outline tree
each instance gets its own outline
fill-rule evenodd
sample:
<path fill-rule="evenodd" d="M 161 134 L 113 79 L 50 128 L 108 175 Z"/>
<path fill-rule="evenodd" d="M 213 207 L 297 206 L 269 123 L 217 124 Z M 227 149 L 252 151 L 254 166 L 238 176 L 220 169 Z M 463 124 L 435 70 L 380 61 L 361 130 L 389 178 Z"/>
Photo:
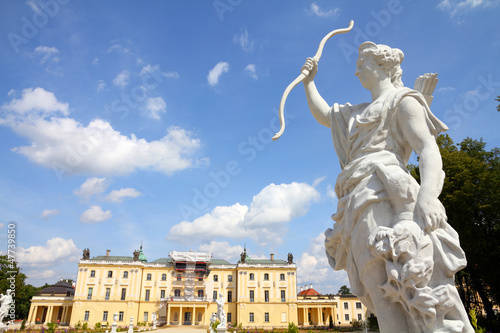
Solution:
<path fill-rule="evenodd" d="M 448 135 L 440 135 L 437 140 L 441 153 L 446 177 L 440 199 L 447 210 L 448 222 L 459 234 L 461 245 L 466 254 L 468 262 L 467 267 L 456 275 L 456 284 L 468 313 L 471 309 L 484 310 L 488 320 L 495 321 L 496 317 L 493 308 L 493 304 L 500 304 L 500 266 L 495 263 L 500 254 L 500 151 L 497 147 L 489 151 L 485 149 L 486 144 L 483 140 L 465 139 L 456 146 Z M 412 166 L 410 171 L 419 182 L 418 167 Z"/>
<path fill-rule="evenodd" d="M 44 287 L 37 288 L 29 284 L 24 284 L 27 276 L 23 273 L 15 260 L 7 255 L 0 255 L 0 293 L 5 294 L 7 289 L 11 289 L 11 294 L 15 303 L 15 319 L 26 319 L 28 316 L 31 303 L 31 298 Z M 4 318 L 8 320 L 8 317 Z"/>
<path fill-rule="evenodd" d="M 496 101 L 500 102 L 500 97 L 499 95 L 496 99 Z M 500 111 L 500 103 L 497 107 L 497 110 Z"/>
<path fill-rule="evenodd" d="M 350 295 L 351 293 L 350 288 L 345 285 L 341 286 L 338 292 L 339 295 Z"/>

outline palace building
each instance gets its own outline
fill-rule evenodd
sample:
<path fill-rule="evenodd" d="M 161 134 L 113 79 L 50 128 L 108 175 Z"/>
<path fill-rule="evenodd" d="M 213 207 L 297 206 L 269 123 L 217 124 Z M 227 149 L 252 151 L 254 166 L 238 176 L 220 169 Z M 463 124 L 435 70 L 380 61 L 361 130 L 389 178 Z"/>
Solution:
<path fill-rule="evenodd" d="M 27 324 L 55 322 L 73 326 L 86 324 L 91 329 L 98 323 L 103 326 L 112 324 L 115 312 L 118 316 L 117 326 L 127 326 L 132 321 L 135 327 L 140 323 L 151 323 L 155 312 L 159 325 L 194 325 L 209 326 L 211 314 L 217 312 L 216 298 L 224 297 L 227 322 L 244 327 L 286 327 L 292 322 L 301 326 L 328 325 L 331 317 L 334 324 L 343 326 L 352 324 L 353 320 L 365 320 L 366 309 L 357 298 L 331 295 L 320 295 L 310 287 L 297 295 L 297 269 L 291 253 L 286 260 L 277 260 L 272 253 L 269 259 L 251 259 L 244 250 L 236 265 L 221 259 L 215 259 L 207 252 L 170 252 L 168 257 L 149 262 L 143 252 L 142 247 L 131 256 L 111 256 L 109 249 L 105 255 L 90 258 L 90 251 L 86 249 L 79 263 L 76 284 L 73 288 L 63 280 L 44 290 L 38 295 L 33 297 Z"/>

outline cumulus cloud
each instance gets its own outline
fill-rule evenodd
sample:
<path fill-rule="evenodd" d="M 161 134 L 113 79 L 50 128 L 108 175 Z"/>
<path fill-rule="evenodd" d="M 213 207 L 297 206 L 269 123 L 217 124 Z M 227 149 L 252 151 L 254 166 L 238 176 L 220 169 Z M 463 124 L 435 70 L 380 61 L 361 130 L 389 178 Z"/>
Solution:
<path fill-rule="evenodd" d="M 0 118 L 0 125 L 6 125 L 10 127 L 19 135 L 29 140 L 31 145 L 14 148 L 13 151 L 23 154 L 32 161 L 40 165 L 53 169 L 58 177 L 68 174 L 91 174 L 95 175 L 112 174 L 128 174 L 138 169 L 158 171 L 169 175 L 177 171 L 191 167 L 199 163 L 191 157 L 200 148 L 200 141 L 194 138 L 190 132 L 178 127 L 169 127 L 165 136 L 155 141 L 148 141 L 138 138 L 133 134 L 126 136 L 113 129 L 109 122 L 99 119 L 92 120 L 87 126 L 71 118 L 54 116 L 58 112 L 66 115 L 68 111 L 68 104 L 61 103 L 55 98 L 54 94 L 41 88 L 31 89 L 23 90 L 23 97 L 12 101 L 2 106 L 4 110 L 13 112 L 4 114 L 5 118 Z"/>
<path fill-rule="evenodd" d="M 233 42 L 237 44 L 241 47 L 243 51 L 247 52 L 251 52 L 253 49 L 254 42 L 249 34 L 247 30 L 245 30 L 240 34 L 236 34 L 233 38 Z"/>
<path fill-rule="evenodd" d="M 230 67 L 228 63 L 226 62 L 218 62 L 213 69 L 209 71 L 209 73 L 207 77 L 208 83 L 212 86 L 213 86 L 217 85 L 220 77 L 223 73 L 228 72 Z"/>
<path fill-rule="evenodd" d="M 73 193 L 81 198 L 82 200 L 87 201 L 94 195 L 102 193 L 107 189 L 108 185 L 105 178 L 92 177 L 87 179 L 80 187 L 80 188 L 76 190 L 75 189 Z"/>
<path fill-rule="evenodd" d="M 50 210 L 46 209 L 48 210 L 44 210 L 41 215 L 42 218 L 47 219 L 52 216 L 55 216 L 60 214 L 60 211 L 58 209 L 54 209 Z"/>
<path fill-rule="evenodd" d="M 301 256 L 297 263 L 297 282 L 299 285 L 310 284 L 314 284 L 316 290 L 321 290 L 322 293 L 336 293 L 341 285 L 349 285 L 347 274 L 343 271 L 335 271 L 329 266 L 327 257 L 326 257 L 324 244 L 325 238 L 324 234 L 320 233 L 319 235 L 311 239 L 308 249 Z"/>
<path fill-rule="evenodd" d="M 254 64 L 250 64 L 245 67 L 245 71 L 247 74 L 249 76 L 254 79 L 258 79 L 258 77 L 256 73 L 256 66 Z"/>
<path fill-rule="evenodd" d="M 162 97 L 154 97 L 152 98 L 148 98 L 145 105 L 144 110 L 147 116 L 153 119 L 159 120 L 161 119 L 160 114 L 162 113 L 166 113 L 166 104 Z"/>
<path fill-rule="evenodd" d="M 294 182 L 290 184 L 270 185 L 264 188 L 261 192 L 254 196 L 249 206 L 238 203 L 231 206 L 216 206 L 212 211 L 198 218 L 191 222 L 183 221 L 171 228 L 167 238 L 183 242 L 189 242 L 220 237 L 227 238 L 242 238 L 249 237 L 260 244 L 281 243 L 281 237 L 286 229 L 288 222 L 295 218 L 306 214 L 312 202 L 318 200 L 320 196 L 314 187 L 307 184 Z"/>
<path fill-rule="evenodd" d="M 2 108 L 9 111 L 22 115 L 35 111 L 47 114 L 60 112 L 64 115 L 69 115 L 69 107 L 68 103 L 59 102 L 53 93 L 45 90 L 42 88 L 38 87 L 36 88 L 27 88 L 22 91 L 22 97 L 19 99 L 13 98 L 10 102 L 3 105 Z M 8 93 L 10 97 L 16 93 L 12 91 Z"/>
<path fill-rule="evenodd" d="M 310 8 L 308 12 L 313 15 L 320 17 L 327 17 L 329 18 L 338 17 L 338 16 L 340 12 L 340 8 L 337 7 L 333 9 L 328 9 L 330 10 L 326 11 L 322 9 L 314 2 L 313 2 L 310 7 Z"/>
<path fill-rule="evenodd" d="M 29 278 L 32 279 L 49 279 L 56 278 L 56 272 L 53 270 L 49 270 L 44 270 L 43 271 L 37 270 L 33 270 L 33 271 L 29 273 Z"/>
<path fill-rule="evenodd" d="M 132 188 L 123 188 L 119 190 L 114 190 L 103 199 L 107 201 L 119 203 L 125 198 L 135 198 L 141 195 L 142 195 L 142 193 Z"/>
<path fill-rule="evenodd" d="M 92 206 L 81 215 L 80 220 L 81 222 L 86 223 L 96 223 L 105 221 L 112 217 L 111 210 L 105 211 L 104 212 L 100 206 Z"/>
<path fill-rule="evenodd" d="M 55 264 L 53 263 L 70 262 L 75 262 L 79 260 L 79 255 L 81 251 L 77 248 L 72 239 L 67 240 L 59 237 L 55 237 L 47 241 L 45 246 L 33 246 L 28 248 L 18 247 L 16 253 L 17 259 L 21 265 L 37 267 L 50 266 Z"/>
<path fill-rule="evenodd" d="M 448 12 L 450 15 L 452 17 L 460 13 L 466 12 L 466 11 L 475 9 L 484 8 L 494 7 L 500 3 L 500 1 L 496 0 L 441 0 L 437 6 L 438 9 Z"/>
<path fill-rule="evenodd" d="M 118 74 L 117 75 L 112 81 L 114 85 L 123 88 L 129 84 L 130 80 L 130 71 L 126 70 L 124 70 Z"/>
<path fill-rule="evenodd" d="M 236 246 L 230 246 L 229 242 L 223 241 L 212 241 L 208 244 L 203 244 L 199 246 L 199 251 L 206 252 L 210 252 L 213 258 L 222 258 L 230 262 L 236 261 L 240 258 L 240 254 L 244 251 L 243 247 L 238 245 Z"/>

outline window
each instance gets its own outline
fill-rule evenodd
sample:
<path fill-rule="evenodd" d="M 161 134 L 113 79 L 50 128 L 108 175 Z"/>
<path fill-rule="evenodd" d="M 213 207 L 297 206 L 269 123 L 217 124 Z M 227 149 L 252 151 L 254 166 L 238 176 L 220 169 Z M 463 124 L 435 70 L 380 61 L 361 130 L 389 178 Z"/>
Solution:
<path fill-rule="evenodd" d="M 162 278 L 161 279 L 162 281 L 166 281 L 166 274 L 162 274 Z"/>
<path fill-rule="evenodd" d="M 150 291 L 148 288 L 145 292 L 145 301 L 149 301 L 150 299 Z"/>
<path fill-rule="evenodd" d="M 232 282 L 232 278 L 233 276 L 232 275 L 228 275 L 228 282 Z"/>
<path fill-rule="evenodd" d="M 285 280 L 285 274 L 281 273 L 283 274 L 280 274 L 280 280 L 283 281 Z"/>
<path fill-rule="evenodd" d="M 267 280 L 265 281 L 269 280 L 269 275 L 270 274 L 266 273 L 264 275 L 264 280 Z"/>
<path fill-rule="evenodd" d="M 198 281 L 203 281 L 203 278 L 204 274 L 203 273 L 199 273 L 198 277 Z"/>
<path fill-rule="evenodd" d="M 218 275 L 214 275 L 213 277 L 213 281 L 216 282 L 218 282 Z"/>
<path fill-rule="evenodd" d="M 362 303 L 360 302 L 356 302 L 356 308 L 358 309 L 362 309 Z"/>
<path fill-rule="evenodd" d="M 144 312 L 143 321 L 146 322 L 148 321 L 148 312 Z"/>
<path fill-rule="evenodd" d="M 174 296 L 176 297 L 180 297 L 181 294 L 180 289 L 175 289 L 174 292 Z"/>
<path fill-rule="evenodd" d="M 286 302 L 286 297 L 285 293 L 286 294 L 285 290 L 281 290 L 281 302 Z"/>
<path fill-rule="evenodd" d="M 107 321 L 108 319 L 108 311 L 104 311 L 103 313 L 103 317 L 102 321 Z"/>
<path fill-rule="evenodd" d="M 123 321 L 124 317 L 124 313 L 125 312 L 121 311 L 120 310 L 119 315 L 118 321 Z"/>
<path fill-rule="evenodd" d="M 91 278 L 95 277 L 95 270 L 91 270 L 90 275 Z"/>
<path fill-rule="evenodd" d="M 105 300 L 109 300 L 110 296 L 110 288 L 106 288 L 105 299 Z"/>
<path fill-rule="evenodd" d="M 181 281 L 182 277 L 181 278 L 181 274 L 177 274 L 176 279 L 177 281 Z"/>
<path fill-rule="evenodd" d="M 88 321 L 89 319 L 89 311 L 85 311 L 84 320 L 84 321 Z"/>
<path fill-rule="evenodd" d="M 264 293 L 265 297 L 265 302 L 269 302 L 269 291 L 267 290 L 266 289 Z"/>
<path fill-rule="evenodd" d="M 362 315 L 360 314 L 356 315 L 358 316 L 358 321 L 361 321 L 362 319 Z"/>
<path fill-rule="evenodd" d="M 253 282 L 254 278 L 254 273 L 250 273 L 249 276 L 249 280 L 252 280 Z"/>
<path fill-rule="evenodd" d="M 163 289 L 161 290 L 160 291 L 160 298 L 165 298 L 165 290 Z"/>
<path fill-rule="evenodd" d="M 122 288 L 121 293 L 121 300 L 125 300 L 126 296 L 126 288 Z"/>
<path fill-rule="evenodd" d="M 232 291 L 228 291 L 227 294 L 227 302 L 232 302 Z"/>
<path fill-rule="evenodd" d="M 345 314 L 345 321 L 349 321 L 349 314 Z"/>
<path fill-rule="evenodd" d="M 113 272 L 112 271 L 108 271 L 108 275 L 107 276 L 108 278 L 112 278 L 113 276 Z"/>
<path fill-rule="evenodd" d="M 249 322 L 254 322 L 254 314 L 255 313 L 251 312 L 249 314 Z"/>
<path fill-rule="evenodd" d="M 250 290 L 250 302 L 254 302 L 254 290 Z"/>
<path fill-rule="evenodd" d="M 152 277 L 153 276 L 149 273 L 148 272 L 146 279 L 147 281 L 151 281 Z"/>
<path fill-rule="evenodd" d="M 217 298 L 217 291 L 213 291 L 213 300 L 216 300 Z"/>
<path fill-rule="evenodd" d="M 91 300 L 93 291 L 93 287 L 89 287 L 88 290 L 88 295 L 87 299 L 90 300 Z"/>
<path fill-rule="evenodd" d="M 266 312 L 264 315 L 264 320 L 265 322 L 269 322 L 269 313 Z"/>
<path fill-rule="evenodd" d="M 344 302 L 344 309 L 349 309 L 348 304 L 347 302 Z"/>
<path fill-rule="evenodd" d="M 126 279 L 128 278 L 128 271 L 124 271 L 123 274 L 123 278 Z"/>
<path fill-rule="evenodd" d="M 202 289 L 198 290 L 198 296 L 199 298 L 203 298 L 204 296 L 204 291 L 205 290 Z"/>
<path fill-rule="evenodd" d="M 227 313 L 227 322 L 230 323 L 232 322 L 232 314 L 231 313 Z"/>

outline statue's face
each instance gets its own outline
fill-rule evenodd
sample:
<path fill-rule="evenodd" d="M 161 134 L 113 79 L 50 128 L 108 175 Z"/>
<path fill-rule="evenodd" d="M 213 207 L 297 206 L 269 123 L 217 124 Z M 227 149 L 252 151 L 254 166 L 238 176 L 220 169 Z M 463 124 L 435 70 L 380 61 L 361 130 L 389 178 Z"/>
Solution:
<path fill-rule="evenodd" d="M 356 65 L 356 69 L 355 74 L 359 79 L 363 87 L 370 90 L 375 86 L 375 84 L 387 77 L 381 67 L 377 64 L 375 62 L 371 57 L 359 56 Z"/>

